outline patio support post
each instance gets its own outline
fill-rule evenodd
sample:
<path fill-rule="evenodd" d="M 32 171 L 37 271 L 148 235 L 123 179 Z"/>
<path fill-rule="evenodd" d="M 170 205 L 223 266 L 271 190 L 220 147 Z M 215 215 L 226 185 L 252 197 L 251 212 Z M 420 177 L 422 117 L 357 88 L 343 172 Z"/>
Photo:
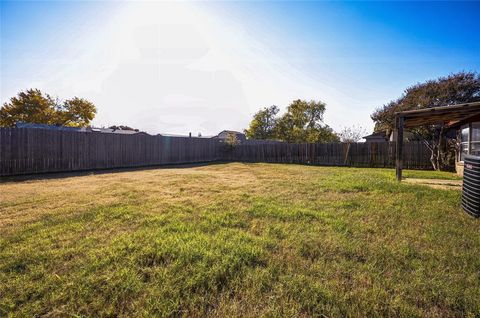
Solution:
<path fill-rule="evenodd" d="M 403 138 L 404 120 L 403 116 L 398 116 L 396 120 L 396 133 L 397 131 L 396 138 L 396 177 L 399 182 L 402 180 L 403 158 Z"/>

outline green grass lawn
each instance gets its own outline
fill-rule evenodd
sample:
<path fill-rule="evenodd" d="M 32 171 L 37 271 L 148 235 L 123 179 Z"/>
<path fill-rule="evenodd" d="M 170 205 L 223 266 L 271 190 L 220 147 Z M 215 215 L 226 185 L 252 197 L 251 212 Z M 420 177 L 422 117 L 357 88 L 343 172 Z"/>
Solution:
<path fill-rule="evenodd" d="M 462 177 L 454 173 L 439 171 L 430 171 L 428 172 L 420 170 L 404 170 L 403 173 L 403 177 L 406 178 L 432 179 L 454 180 L 462 180 Z"/>
<path fill-rule="evenodd" d="M 393 169 L 363 169 L 293 165 L 232 163 L 185 168 L 156 169 L 16 182 L 0 183 L 0 316 L 147 316 L 320 316 L 476 316 L 480 315 L 480 222 L 461 211 L 459 190 L 436 190 L 424 186 L 396 183 Z M 416 177 L 439 177 L 433 172 L 405 172 Z"/>

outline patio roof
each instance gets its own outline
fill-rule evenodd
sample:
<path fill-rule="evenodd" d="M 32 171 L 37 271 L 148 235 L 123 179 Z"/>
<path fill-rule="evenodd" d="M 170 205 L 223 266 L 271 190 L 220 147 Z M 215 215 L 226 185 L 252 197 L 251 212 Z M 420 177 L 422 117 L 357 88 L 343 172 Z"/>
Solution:
<path fill-rule="evenodd" d="M 451 127 L 459 125 L 464 122 L 472 120 L 477 117 L 480 118 L 480 102 L 471 102 L 473 103 L 456 104 L 458 105 L 446 106 L 429 108 L 418 110 L 414 110 L 395 113 L 397 118 L 403 118 L 403 127 L 408 128 L 416 127 L 424 125 L 443 124 Z"/>
<path fill-rule="evenodd" d="M 480 120 L 480 102 L 473 102 L 471 103 L 458 104 L 449 106 L 435 107 L 425 109 L 400 112 L 396 113 L 396 132 L 396 174 L 398 182 L 402 180 L 403 158 L 403 134 L 404 128 L 411 128 L 426 125 L 444 124 L 448 127 L 453 127 Z"/>

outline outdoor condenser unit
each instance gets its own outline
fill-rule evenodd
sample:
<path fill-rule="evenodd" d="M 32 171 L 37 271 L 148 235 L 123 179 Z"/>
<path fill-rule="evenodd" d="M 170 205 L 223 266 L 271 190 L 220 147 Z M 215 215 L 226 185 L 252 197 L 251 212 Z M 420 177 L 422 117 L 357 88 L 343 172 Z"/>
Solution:
<path fill-rule="evenodd" d="M 480 157 L 478 156 L 467 155 L 464 160 L 464 176 L 463 185 L 462 202 L 462 206 L 465 211 L 471 215 L 475 217 L 480 217 Z"/>

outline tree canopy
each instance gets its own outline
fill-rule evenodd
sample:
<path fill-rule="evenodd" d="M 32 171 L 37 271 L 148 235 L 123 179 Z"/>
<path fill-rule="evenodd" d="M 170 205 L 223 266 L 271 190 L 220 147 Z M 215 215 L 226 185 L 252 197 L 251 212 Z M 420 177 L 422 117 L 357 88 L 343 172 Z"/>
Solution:
<path fill-rule="evenodd" d="M 0 126 L 7 127 L 13 127 L 16 122 L 21 122 L 80 127 L 88 126 L 93 119 L 96 113 L 96 108 L 94 104 L 85 99 L 76 97 L 61 102 L 57 99 L 52 98 L 49 94 L 44 93 L 37 89 L 29 89 L 18 93 L 17 97 L 12 97 L 9 102 L 5 103 L 0 110 Z"/>
<path fill-rule="evenodd" d="M 248 128 L 245 131 L 247 138 L 254 139 L 275 139 L 275 129 L 277 120 L 276 117 L 279 111 L 278 107 L 274 105 L 264 108 L 256 113 Z"/>
<path fill-rule="evenodd" d="M 298 99 L 292 102 L 288 107 L 286 113 L 279 117 L 276 117 L 279 111 L 278 106 L 273 106 L 265 108 L 256 113 L 248 129 L 245 131 L 248 138 L 255 139 L 273 139 L 288 142 L 301 143 L 312 142 L 334 142 L 340 140 L 330 127 L 323 122 L 323 116 L 326 109 L 326 104 L 320 101 L 307 101 Z"/>
<path fill-rule="evenodd" d="M 371 117 L 375 124 L 375 131 L 393 130 L 395 126 L 395 112 L 451 105 L 472 102 L 480 100 L 480 74 L 473 72 L 461 72 L 444 77 L 440 77 L 437 79 L 429 80 L 423 83 L 418 83 L 407 88 L 400 97 L 384 105 L 376 110 Z"/>
<path fill-rule="evenodd" d="M 396 112 L 459 104 L 480 101 L 480 74 L 473 72 L 460 72 L 445 77 L 441 77 L 408 87 L 400 97 L 384 105 L 376 110 L 371 117 L 375 124 L 375 131 L 392 131 L 395 127 L 395 114 Z M 450 168 L 455 157 L 454 155 L 456 144 L 455 142 L 448 142 L 445 137 L 446 130 L 444 126 L 440 124 L 438 125 L 430 125 L 413 129 L 412 132 L 425 143 L 432 153 L 431 159 L 434 169 L 439 170 L 445 170 Z"/>

